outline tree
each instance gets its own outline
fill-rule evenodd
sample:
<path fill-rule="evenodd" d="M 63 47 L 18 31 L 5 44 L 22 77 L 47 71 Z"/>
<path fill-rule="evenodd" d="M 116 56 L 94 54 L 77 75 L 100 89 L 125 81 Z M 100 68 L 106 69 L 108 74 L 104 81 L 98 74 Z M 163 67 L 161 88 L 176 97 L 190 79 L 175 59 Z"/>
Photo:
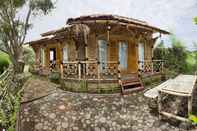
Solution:
<path fill-rule="evenodd" d="M 197 23 L 197 17 L 193 17 L 195 18 L 193 20 L 196 25 Z"/>
<path fill-rule="evenodd" d="M 156 59 L 162 59 L 163 60 L 166 53 L 166 50 L 164 46 L 164 41 L 161 41 L 156 47 L 154 50 L 154 59 L 158 60 Z"/>
<path fill-rule="evenodd" d="M 194 52 L 193 50 L 195 57 L 194 55 L 195 59 L 194 71 L 197 72 L 197 43 L 195 41 L 193 44 L 194 48 Z"/>
<path fill-rule="evenodd" d="M 171 42 L 172 40 L 172 48 L 168 48 L 168 53 L 166 54 L 169 54 L 165 57 L 168 57 L 165 59 L 168 59 L 167 64 L 168 65 L 174 70 L 179 73 L 185 73 L 189 71 L 189 69 L 187 61 L 187 52 L 185 46 L 184 48 L 184 43 L 176 38 L 177 37 L 172 37 Z"/>
<path fill-rule="evenodd" d="M 22 47 L 24 43 L 26 38 L 27 32 L 30 28 L 32 24 L 31 23 L 31 19 L 32 17 L 36 17 L 42 14 L 47 15 L 54 7 L 54 2 L 51 0 L 0 0 L 0 50 L 5 52 L 10 55 L 10 59 L 14 67 L 14 72 L 16 73 L 20 73 L 23 71 L 24 65 L 23 51 L 23 47 Z M 27 13 L 24 15 L 25 11 Z"/>
<path fill-rule="evenodd" d="M 172 47 L 168 48 L 166 48 L 164 47 L 162 41 L 154 50 L 154 59 L 163 59 L 165 62 L 165 68 L 166 68 L 170 71 L 177 73 L 190 73 L 191 68 L 190 68 L 188 63 L 187 62 L 188 52 L 184 46 L 184 43 L 176 38 L 177 37 L 173 36 L 171 38 L 171 43 Z"/>

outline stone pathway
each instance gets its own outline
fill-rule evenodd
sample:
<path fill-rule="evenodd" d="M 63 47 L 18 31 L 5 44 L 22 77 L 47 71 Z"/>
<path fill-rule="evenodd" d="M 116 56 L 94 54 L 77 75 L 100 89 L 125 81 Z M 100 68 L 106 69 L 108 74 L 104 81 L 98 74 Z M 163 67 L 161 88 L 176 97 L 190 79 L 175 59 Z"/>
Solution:
<path fill-rule="evenodd" d="M 20 117 L 21 119 L 20 123 L 21 131 L 174 131 L 185 130 L 171 125 L 166 122 L 159 122 L 158 117 L 150 113 L 147 103 L 148 102 L 144 96 L 143 98 L 143 92 L 138 93 L 134 93 L 130 95 L 122 97 L 120 94 L 108 95 L 81 94 L 65 92 L 59 89 L 53 88 L 57 86 L 53 84 L 53 86 L 46 85 L 46 81 L 36 80 L 30 80 L 28 86 L 28 92 L 31 92 L 31 86 L 36 86 L 33 83 L 38 85 L 36 87 L 38 92 L 34 92 L 43 95 L 37 95 L 42 99 L 38 99 L 28 103 L 23 103 L 21 106 L 21 113 Z M 31 96 L 35 97 L 32 93 L 26 94 L 25 92 L 25 101 L 32 100 Z M 50 92 L 49 95 L 46 95 L 46 90 Z"/>

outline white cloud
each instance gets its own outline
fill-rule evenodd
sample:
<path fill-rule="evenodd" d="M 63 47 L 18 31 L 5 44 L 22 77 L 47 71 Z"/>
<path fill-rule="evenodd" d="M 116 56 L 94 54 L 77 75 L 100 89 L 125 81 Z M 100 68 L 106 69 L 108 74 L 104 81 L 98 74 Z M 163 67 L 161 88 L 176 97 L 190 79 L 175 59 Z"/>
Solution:
<path fill-rule="evenodd" d="M 179 38 L 184 40 L 188 44 L 187 47 L 192 49 L 192 41 L 197 41 L 196 37 L 197 35 L 197 25 L 192 24 L 192 18 L 197 15 L 195 12 L 197 12 L 197 0 L 136 0 L 79 0 L 58 0 L 57 7 L 49 16 L 43 16 L 35 20 L 34 21 L 34 27 L 28 34 L 28 39 L 26 40 L 31 40 L 39 38 L 39 34 L 47 31 L 53 29 L 60 28 L 66 24 L 66 19 L 70 17 L 76 17 L 82 15 L 86 15 L 98 13 L 100 14 L 104 13 L 111 14 L 116 14 L 135 18 L 147 21 L 149 23 L 169 30 L 174 32 Z"/>

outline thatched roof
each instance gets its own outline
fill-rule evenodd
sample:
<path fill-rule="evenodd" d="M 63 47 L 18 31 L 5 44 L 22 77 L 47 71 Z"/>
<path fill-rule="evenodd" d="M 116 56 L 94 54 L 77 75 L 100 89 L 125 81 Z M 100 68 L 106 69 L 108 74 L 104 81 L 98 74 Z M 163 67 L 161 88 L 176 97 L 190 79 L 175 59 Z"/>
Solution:
<path fill-rule="evenodd" d="M 85 23 L 89 23 L 94 22 L 96 23 L 100 21 L 100 22 L 104 22 L 105 21 L 109 23 L 110 25 L 110 23 L 114 23 L 115 22 L 120 24 L 122 23 L 126 24 L 130 25 L 128 24 L 136 25 L 136 27 L 142 27 L 152 30 L 156 32 L 159 32 L 165 34 L 170 34 L 170 32 L 164 30 L 154 26 L 148 24 L 147 22 L 131 18 L 115 15 L 109 15 L 101 14 L 99 15 L 94 15 L 82 16 L 75 18 L 69 18 L 67 22 L 67 24 L 71 25 L 72 24 Z"/>
<path fill-rule="evenodd" d="M 65 33 L 66 35 L 69 34 L 70 36 L 71 29 L 72 31 L 75 27 L 75 25 L 82 24 L 88 25 L 89 24 L 95 24 L 96 27 L 96 24 L 109 24 L 124 25 L 130 27 L 142 29 L 146 31 L 157 32 L 165 34 L 170 34 L 169 32 L 161 29 L 157 27 L 149 25 L 147 22 L 138 20 L 136 19 L 126 17 L 115 15 L 89 15 L 87 16 L 82 16 L 75 18 L 69 18 L 65 27 L 56 30 L 52 30 L 42 34 L 40 35 L 45 38 L 43 38 L 39 40 L 26 43 L 29 44 L 40 43 L 59 39 L 66 38 Z M 49 36 L 51 37 L 48 37 Z"/>
<path fill-rule="evenodd" d="M 47 32 L 48 33 L 40 34 L 44 37 L 43 38 L 33 41 L 26 43 L 27 44 L 45 43 L 59 40 L 68 39 L 72 39 L 79 42 L 79 43 L 83 40 L 86 42 L 87 41 L 83 39 L 88 39 L 84 37 L 87 37 L 89 33 L 89 31 L 90 31 L 88 26 L 84 24 L 75 24 L 73 25 L 69 25 L 71 26 L 64 27 L 60 29 Z"/>
<path fill-rule="evenodd" d="M 115 20 L 121 22 L 127 23 L 132 22 L 140 24 L 145 24 L 145 25 L 149 24 L 147 22 L 136 19 L 126 17 L 115 15 L 98 14 L 97 14 L 95 15 L 82 16 L 75 18 L 70 18 L 67 20 L 67 24 L 81 23 L 82 22 L 93 20 L 93 21 L 98 20 L 109 20 L 109 21 L 111 20 Z"/>

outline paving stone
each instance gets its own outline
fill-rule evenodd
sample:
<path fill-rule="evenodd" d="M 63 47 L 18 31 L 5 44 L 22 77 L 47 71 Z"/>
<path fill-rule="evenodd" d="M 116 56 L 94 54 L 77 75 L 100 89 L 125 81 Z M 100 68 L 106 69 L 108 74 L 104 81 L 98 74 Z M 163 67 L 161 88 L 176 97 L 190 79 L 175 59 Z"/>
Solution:
<path fill-rule="evenodd" d="M 162 123 L 158 121 L 158 116 L 151 114 L 147 105 L 148 101 L 144 97 L 142 92 L 135 93 L 124 97 L 118 94 L 112 95 L 105 95 L 83 94 L 65 92 L 61 90 L 57 90 L 52 94 L 47 96 L 33 102 L 21 105 L 21 126 L 24 131 L 30 130 L 31 131 L 35 129 L 37 131 L 41 131 L 45 130 L 50 131 L 76 131 L 114 131 L 149 131 L 179 131 L 179 127 L 175 127 L 165 122 Z M 51 89 L 46 89 L 42 90 L 40 88 L 37 95 L 40 96 L 39 93 L 46 94 L 41 92 Z M 40 87 L 47 88 L 45 84 Z M 37 84 L 37 89 L 39 84 L 36 80 Z M 196 131 L 196 129 L 192 129 L 191 131 Z M 32 125 L 30 127 L 28 123 Z"/>
<path fill-rule="evenodd" d="M 57 114 L 53 113 L 48 116 L 52 119 L 55 119 L 56 115 Z"/>
<path fill-rule="evenodd" d="M 43 126 L 42 123 L 38 123 L 35 127 L 35 129 L 40 130 L 41 130 Z"/>
<path fill-rule="evenodd" d="M 68 127 L 68 123 L 64 122 L 63 121 L 62 126 L 63 128 L 67 128 Z"/>
<path fill-rule="evenodd" d="M 101 127 L 101 131 L 105 131 L 107 130 L 103 127 Z"/>
<path fill-rule="evenodd" d="M 100 131 L 100 128 L 99 127 L 95 127 L 95 131 Z"/>

